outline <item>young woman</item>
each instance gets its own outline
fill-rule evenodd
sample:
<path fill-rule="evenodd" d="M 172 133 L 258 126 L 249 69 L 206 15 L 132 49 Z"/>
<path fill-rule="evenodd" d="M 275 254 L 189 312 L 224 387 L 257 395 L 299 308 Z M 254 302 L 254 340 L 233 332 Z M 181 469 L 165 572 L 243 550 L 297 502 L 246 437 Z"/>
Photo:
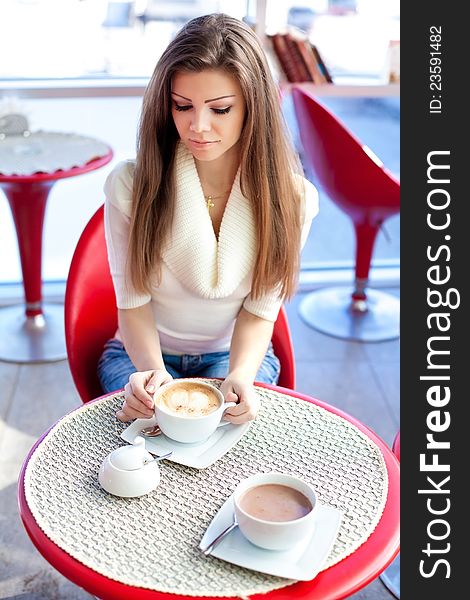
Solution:
<path fill-rule="evenodd" d="M 316 188 L 302 177 L 298 161 L 290 143 L 280 109 L 279 95 L 257 36 L 243 23 L 222 13 L 195 18 L 183 27 L 160 58 L 144 95 L 136 160 L 119 163 L 106 180 L 105 226 L 109 260 L 117 298 L 119 330 L 106 345 L 97 370 L 105 392 L 125 387 L 125 399 L 118 419 L 149 418 L 153 413 L 153 393 L 161 385 L 177 377 L 223 377 L 221 389 L 227 400 L 238 403 L 226 412 L 226 418 L 234 424 L 254 419 L 259 408 L 253 381 L 276 383 L 280 366 L 270 344 L 274 324 L 283 301 L 294 295 L 297 280 L 300 252 L 318 208 Z"/>

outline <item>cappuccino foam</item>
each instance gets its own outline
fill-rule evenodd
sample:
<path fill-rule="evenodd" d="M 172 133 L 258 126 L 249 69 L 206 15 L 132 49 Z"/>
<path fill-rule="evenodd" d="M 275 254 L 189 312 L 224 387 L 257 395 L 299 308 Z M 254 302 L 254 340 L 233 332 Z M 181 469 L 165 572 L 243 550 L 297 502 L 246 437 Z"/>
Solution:
<path fill-rule="evenodd" d="M 180 383 L 172 386 L 163 392 L 158 399 L 159 405 L 167 411 L 182 417 L 200 417 L 205 416 L 218 409 L 220 405 L 220 401 L 216 392 L 202 385 L 195 383 Z"/>

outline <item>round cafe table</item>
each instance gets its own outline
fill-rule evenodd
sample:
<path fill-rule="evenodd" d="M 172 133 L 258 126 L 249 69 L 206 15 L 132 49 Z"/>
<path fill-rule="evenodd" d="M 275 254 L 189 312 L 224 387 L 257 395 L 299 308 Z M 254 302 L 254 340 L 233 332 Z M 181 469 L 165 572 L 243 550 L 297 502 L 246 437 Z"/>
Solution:
<path fill-rule="evenodd" d="M 0 139 L 0 185 L 9 203 L 15 225 L 21 264 L 25 304 L 0 307 L 0 360 L 21 363 L 45 362 L 61 360 L 66 357 L 63 304 L 44 303 L 42 299 L 42 241 L 45 210 L 49 193 L 57 180 L 81 175 L 95 170 L 109 163 L 114 155 L 111 148 L 98 140 L 80 135 L 39 131 L 22 135 L 9 135 Z"/>
<path fill-rule="evenodd" d="M 243 437 L 224 455 L 207 468 L 197 469 L 166 461 L 161 463 L 161 482 L 156 490 L 140 498 L 118 498 L 105 493 L 97 482 L 97 472 L 104 457 L 114 448 L 123 445 L 121 434 L 128 425 L 117 422 L 114 411 L 122 404 L 122 393 L 109 394 L 88 403 L 66 415 L 38 440 L 24 460 L 18 482 L 18 497 L 21 519 L 32 542 L 49 563 L 70 580 L 100 599 L 183 600 L 249 596 L 251 600 L 287 600 L 291 599 L 336 600 L 350 596 L 376 578 L 390 563 L 399 552 L 399 463 L 385 443 L 357 419 L 317 399 L 276 386 L 258 384 L 257 390 L 261 400 L 261 411 Z M 214 515 L 239 481 L 250 474 L 273 470 L 294 473 L 314 483 L 321 503 L 342 511 L 342 521 L 329 557 L 318 574 L 310 581 L 293 581 L 265 575 L 212 557 L 204 557 L 198 548 L 201 537 Z"/>

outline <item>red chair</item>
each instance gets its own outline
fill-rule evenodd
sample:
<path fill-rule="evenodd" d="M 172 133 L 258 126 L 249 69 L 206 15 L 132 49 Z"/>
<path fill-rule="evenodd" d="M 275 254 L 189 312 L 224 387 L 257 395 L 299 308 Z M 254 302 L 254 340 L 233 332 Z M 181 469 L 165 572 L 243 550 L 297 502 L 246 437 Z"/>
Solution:
<path fill-rule="evenodd" d="M 69 364 L 73 379 L 82 401 L 86 402 L 103 394 L 96 372 L 96 367 L 106 341 L 113 336 L 117 326 L 117 314 L 114 290 L 109 268 L 104 232 L 104 211 L 102 205 L 89 221 L 81 235 L 73 256 L 67 281 L 65 297 L 65 335 Z M 295 365 L 293 345 L 285 309 L 282 307 L 275 325 L 272 340 L 274 351 L 281 363 L 279 386 L 295 389 Z"/>
<path fill-rule="evenodd" d="M 400 183 L 380 162 L 378 158 L 351 133 L 341 121 L 311 95 L 297 86 L 292 91 L 299 132 L 306 158 L 320 186 L 333 202 L 350 217 L 354 225 L 356 241 L 355 274 L 355 285 L 353 291 L 340 287 L 316 291 L 309 294 L 300 307 L 301 316 L 309 325 L 323 332 L 340 338 L 362 341 L 381 341 L 399 337 L 399 300 L 390 294 L 375 290 L 366 291 L 374 245 L 378 231 L 387 218 L 398 213 L 400 204 Z"/>

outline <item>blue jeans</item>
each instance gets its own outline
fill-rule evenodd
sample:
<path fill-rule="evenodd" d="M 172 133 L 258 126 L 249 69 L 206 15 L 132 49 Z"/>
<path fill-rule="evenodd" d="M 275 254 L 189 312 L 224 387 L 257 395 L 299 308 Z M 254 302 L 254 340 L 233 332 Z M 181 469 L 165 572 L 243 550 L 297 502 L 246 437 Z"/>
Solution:
<path fill-rule="evenodd" d="M 175 378 L 195 377 L 214 378 L 226 378 L 229 368 L 229 352 L 217 352 L 198 355 L 183 355 L 179 356 L 163 354 L 163 358 L 167 371 Z M 105 343 L 104 350 L 98 362 L 97 372 L 103 391 L 107 393 L 123 388 L 129 380 L 129 376 L 137 371 L 120 340 L 114 338 Z M 256 381 L 272 384 L 277 384 L 280 371 L 280 361 L 274 354 L 271 343 L 256 376 Z"/>

